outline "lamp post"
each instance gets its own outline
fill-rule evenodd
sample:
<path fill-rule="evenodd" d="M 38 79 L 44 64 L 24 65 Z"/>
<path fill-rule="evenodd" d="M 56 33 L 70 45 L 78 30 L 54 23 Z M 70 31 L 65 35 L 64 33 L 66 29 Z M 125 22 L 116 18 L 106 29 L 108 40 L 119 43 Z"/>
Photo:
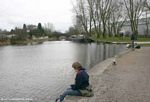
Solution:
<path fill-rule="evenodd" d="M 131 38 L 131 47 L 134 52 L 134 47 L 135 49 L 134 44 L 135 38 L 135 34 L 132 33 Z"/>

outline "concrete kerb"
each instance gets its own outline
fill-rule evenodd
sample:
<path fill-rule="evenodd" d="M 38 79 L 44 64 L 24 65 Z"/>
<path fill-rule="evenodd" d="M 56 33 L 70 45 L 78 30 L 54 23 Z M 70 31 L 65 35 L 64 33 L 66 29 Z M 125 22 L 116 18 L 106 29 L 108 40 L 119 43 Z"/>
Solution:
<path fill-rule="evenodd" d="M 65 102 L 95 102 L 96 96 L 96 92 L 98 88 L 98 84 L 100 80 L 100 77 L 104 71 L 106 71 L 109 67 L 110 66 L 112 65 L 114 60 L 115 60 L 116 62 L 117 58 L 121 57 L 121 56 L 126 54 L 132 51 L 133 50 L 129 49 L 111 58 L 109 58 L 105 60 L 104 61 L 99 63 L 89 70 L 88 72 L 90 76 L 90 82 L 92 85 L 94 93 L 94 96 L 92 97 L 85 97 L 79 96 L 81 97 L 77 96 L 67 96 L 64 101 Z"/>

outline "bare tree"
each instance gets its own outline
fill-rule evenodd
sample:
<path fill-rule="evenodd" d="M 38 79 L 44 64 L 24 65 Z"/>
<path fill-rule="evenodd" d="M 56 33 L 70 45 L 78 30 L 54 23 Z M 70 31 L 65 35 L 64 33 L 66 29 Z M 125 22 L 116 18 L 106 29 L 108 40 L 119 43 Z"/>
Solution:
<path fill-rule="evenodd" d="M 89 30 L 90 36 L 91 36 L 93 24 L 92 25 L 93 16 L 94 12 L 93 14 L 94 1 L 95 0 L 87 0 L 88 6 L 89 20 Z"/>
<path fill-rule="evenodd" d="M 95 31 L 98 38 L 101 36 L 102 32 L 102 22 L 100 14 L 100 8 L 99 10 L 100 2 L 97 0 L 93 0 L 94 5 L 91 11 L 92 11 L 92 17 L 94 28 Z"/>
<path fill-rule="evenodd" d="M 101 17 L 103 30 L 102 35 L 104 38 L 106 36 L 107 28 L 106 29 L 107 25 L 107 21 L 109 20 L 110 13 L 111 14 L 112 0 L 98 0 L 100 4 L 99 3 L 100 17 Z"/>
<path fill-rule="evenodd" d="M 98 10 L 97 6 L 98 7 L 96 3 L 97 3 L 97 0 L 87 0 L 88 4 L 89 13 L 90 27 L 90 33 L 93 33 L 93 29 L 94 31 L 94 35 L 95 33 L 97 37 L 98 36 L 100 35 L 101 27 L 100 29 L 100 24 L 99 19 L 100 21 L 99 17 Z"/>
<path fill-rule="evenodd" d="M 150 11 L 150 1 L 149 0 L 145 0 L 145 7 L 147 7 Z"/>
<path fill-rule="evenodd" d="M 125 16 L 123 16 L 124 14 L 122 12 L 123 9 L 122 8 L 123 4 L 118 4 L 121 2 L 118 2 L 116 3 L 117 0 L 113 1 L 115 0 L 76 0 L 77 2 L 76 6 L 73 6 L 76 14 L 76 19 L 81 22 L 79 23 L 77 23 L 82 25 L 82 27 L 88 36 L 90 36 L 94 33 L 98 38 L 101 37 L 106 37 L 108 33 L 110 35 L 118 34 L 118 33 L 122 26 L 125 20 L 124 21 Z"/>
<path fill-rule="evenodd" d="M 143 5 L 143 4 L 145 0 L 124 0 L 124 2 L 128 16 L 128 17 L 130 21 L 131 29 L 133 34 L 138 35 L 138 24 L 139 18 L 141 15 L 143 11 L 144 6 Z"/>
<path fill-rule="evenodd" d="M 111 35 L 112 37 L 111 33 L 112 34 L 116 36 L 118 36 L 119 32 L 121 29 L 126 20 L 127 15 L 126 15 L 124 11 L 124 7 L 123 2 L 119 0 L 115 0 L 115 2 L 113 2 L 113 5 L 111 9 L 111 13 L 110 18 L 108 24 L 108 29 L 109 33 L 108 31 L 110 37 Z"/>
<path fill-rule="evenodd" d="M 147 36 L 149 33 L 149 19 L 148 21 L 149 17 L 148 15 L 150 14 L 150 1 L 146 0 L 145 0 L 144 4 L 144 8 L 145 18 L 145 22 L 146 28 L 144 34 L 145 32 L 145 36 Z"/>
<path fill-rule="evenodd" d="M 89 23 L 90 19 L 89 21 L 89 15 L 87 5 L 87 1 L 85 0 L 77 0 L 77 5 L 75 6 L 74 4 L 73 8 L 74 6 L 74 10 L 76 14 L 77 19 L 76 17 L 76 19 L 80 20 L 81 23 L 86 33 L 86 35 L 90 35 L 89 27 L 92 27 L 88 25 L 91 23 Z"/>

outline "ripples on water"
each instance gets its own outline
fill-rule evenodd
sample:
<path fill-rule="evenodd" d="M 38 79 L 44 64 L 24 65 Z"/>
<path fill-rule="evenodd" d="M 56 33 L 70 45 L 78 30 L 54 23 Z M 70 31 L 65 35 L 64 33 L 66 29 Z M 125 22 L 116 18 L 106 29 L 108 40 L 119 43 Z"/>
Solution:
<path fill-rule="evenodd" d="M 43 102 L 47 102 L 48 100 L 52 100 L 56 98 L 56 96 L 63 92 L 67 87 L 68 85 L 73 83 L 73 80 L 75 76 L 75 73 L 71 67 L 71 66 L 74 61 L 78 61 L 80 62 L 88 69 L 107 58 L 115 55 L 126 49 L 124 45 L 119 45 L 111 44 L 113 45 L 105 44 L 94 44 L 96 43 L 88 44 L 83 44 L 75 43 L 67 41 L 54 41 L 52 42 L 44 42 L 46 43 L 40 45 L 26 46 L 10 46 L 0 47 L 0 90 L 1 88 L 0 94 L 0 98 L 12 99 L 13 98 L 30 98 L 34 100 L 39 100 Z"/>

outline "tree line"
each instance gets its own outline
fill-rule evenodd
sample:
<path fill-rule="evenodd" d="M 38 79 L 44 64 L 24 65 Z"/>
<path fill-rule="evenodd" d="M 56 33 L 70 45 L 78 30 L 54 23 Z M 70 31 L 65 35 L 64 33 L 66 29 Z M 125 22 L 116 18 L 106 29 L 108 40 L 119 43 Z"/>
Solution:
<path fill-rule="evenodd" d="M 40 41 L 41 37 L 45 37 L 46 35 L 46 39 L 48 36 L 48 38 L 52 38 L 53 36 L 55 39 L 55 35 L 56 33 L 59 34 L 62 32 L 58 32 L 53 29 L 55 29 L 53 24 L 51 23 L 46 23 L 43 25 L 40 23 L 39 23 L 36 25 L 30 24 L 26 25 L 28 24 L 23 24 L 23 26 L 21 27 L 15 27 L 15 28 L 10 30 L 10 31 L 0 29 L 0 45 L 2 44 L 3 46 L 2 42 L 5 43 L 5 42 L 9 44 L 9 43 L 12 44 L 25 44 L 31 41 L 36 40 L 38 41 L 38 38 Z"/>
<path fill-rule="evenodd" d="M 23 24 L 23 27 L 21 28 L 15 27 L 15 29 L 11 29 L 10 34 L 14 34 L 18 37 L 17 38 L 22 40 L 31 39 L 33 38 L 33 36 L 37 37 L 50 36 L 52 33 L 54 29 L 53 25 L 50 23 L 45 24 L 45 26 L 42 26 L 41 22 L 40 24 L 39 22 L 37 26 L 32 24 L 29 25 Z"/>
<path fill-rule="evenodd" d="M 145 8 L 149 10 L 150 12 L 150 1 L 148 0 L 76 0 L 76 3 L 73 4 L 73 10 L 75 14 L 75 22 L 74 27 L 70 28 L 72 30 L 77 30 L 75 31 L 79 33 L 83 33 L 87 36 L 95 36 L 98 38 L 102 37 L 102 38 L 114 36 L 118 36 L 121 34 L 119 34 L 125 22 L 128 21 L 130 24 L 131 30 L 133 34 L 138 35 L 138 28 L 139 20 Z"/>

